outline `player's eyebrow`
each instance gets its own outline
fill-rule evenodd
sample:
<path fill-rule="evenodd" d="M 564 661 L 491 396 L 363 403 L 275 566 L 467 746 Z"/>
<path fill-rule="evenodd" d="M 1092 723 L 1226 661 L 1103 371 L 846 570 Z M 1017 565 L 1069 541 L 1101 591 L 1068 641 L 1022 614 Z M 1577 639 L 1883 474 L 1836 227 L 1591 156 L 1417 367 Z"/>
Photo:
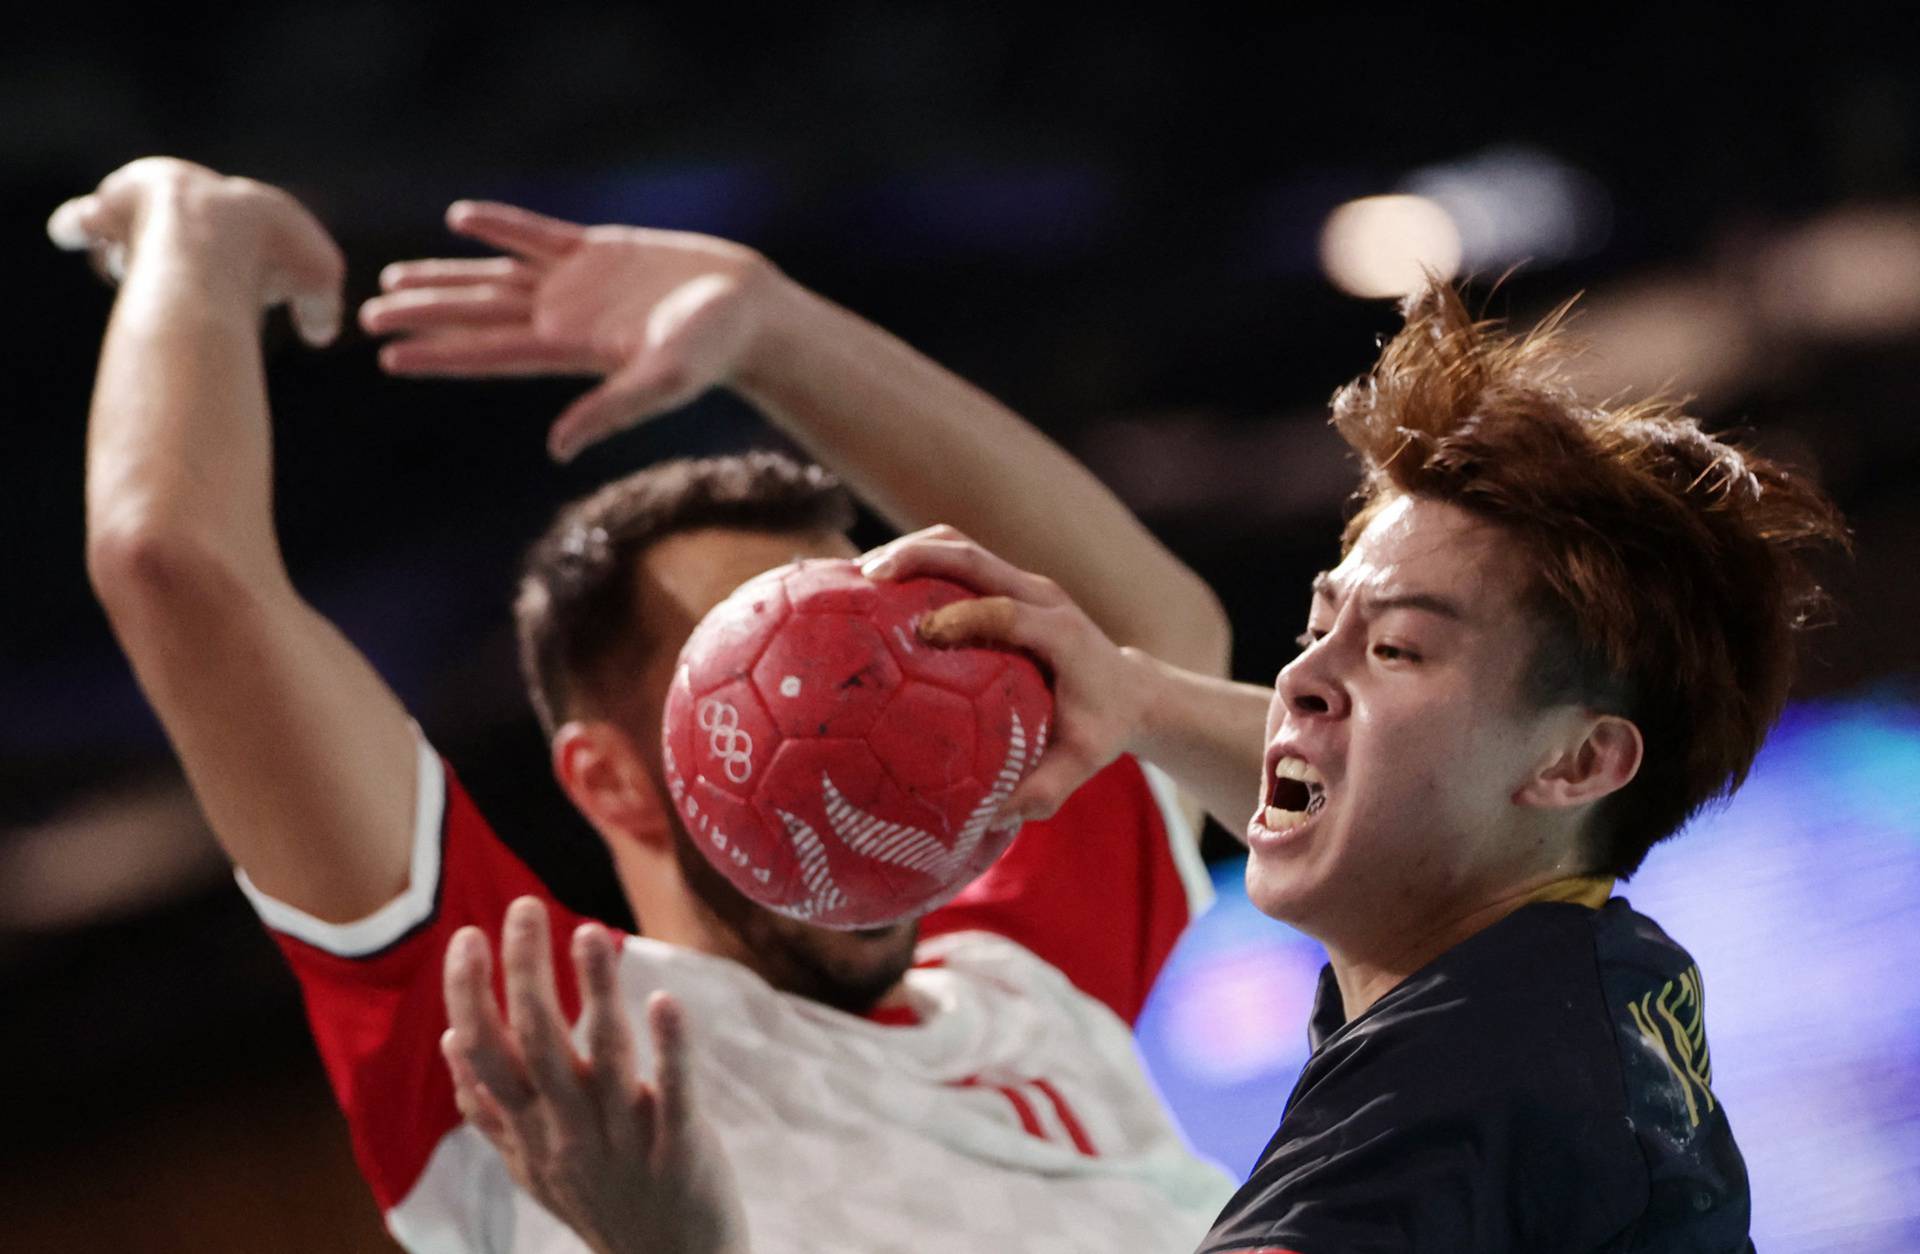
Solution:
<path fill-rule="evenodd" d="M 1370 616 L 1397 609 L 1418 610 L 1463 623 L 1468 617 L 1463 605 L 1452 599 L 1435 593 L 1407 592 L 1379 596 L 1362 593 L 1362 604 Z M 1330 572 L 1322 571 L 1315 576 L 1312 582 L 1314 596 L 1331 601 L 1340 600 L 1340 591 Z"/>

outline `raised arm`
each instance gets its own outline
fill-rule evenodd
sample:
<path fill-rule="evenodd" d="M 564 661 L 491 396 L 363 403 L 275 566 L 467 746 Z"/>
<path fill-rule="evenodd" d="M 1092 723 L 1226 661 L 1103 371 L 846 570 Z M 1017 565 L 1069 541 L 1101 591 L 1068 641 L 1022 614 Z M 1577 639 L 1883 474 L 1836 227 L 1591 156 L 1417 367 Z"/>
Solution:
<path fill-rule="evenodd" d="M 752 249 L 699 235 L 612 226 L 585 228 L 505 206 L 462 202 L 448 212 L 452 229 L 510 253 L 497 259 L 402 262 L 382 275 L 387 292 L 361 310 L 367 330 L 403 336 L 384 350 L 381 363 L 393 373 L 423 375 L 604 374 L 605 381 L 570 407 L 554 425 L 549 446 L 561 458 L 625 427 L 678 406 L 712 386 L 728 386 L 749 400 L 904 531 L 948 522 L 1019 567 L 1052 577 L 1115 641 L 1200 673 L 1225 674 L 1230 640 L 1226 617 L 1210 588 L 1162 545 L 1085 467 L 1010 410 L 889 334 L 791 281 Z"/>
<path fill-rule="evenodd" d="M 343 260 L 322 226 L 284 191 L 175 160 L 151 157 L 120 169 L 90 195 L 62 205 L 48 225 L 57 244 L 90 250 L 123 278 L 103 346 L 90 415 L 86 484 L 88 573 L 116 635 L 181 760 L 207 820 L 231 858 L 270 896 L 329 921 L 348 921 L 372 911 L 406 887 L 416 756 L 407 715 L 357 651 L 295 594 L 272 528 L 269 415 L 258 333 L 264 309 L 287 300 L 302 336 L 316 346 L 332 339 L 338 327 Z"/>

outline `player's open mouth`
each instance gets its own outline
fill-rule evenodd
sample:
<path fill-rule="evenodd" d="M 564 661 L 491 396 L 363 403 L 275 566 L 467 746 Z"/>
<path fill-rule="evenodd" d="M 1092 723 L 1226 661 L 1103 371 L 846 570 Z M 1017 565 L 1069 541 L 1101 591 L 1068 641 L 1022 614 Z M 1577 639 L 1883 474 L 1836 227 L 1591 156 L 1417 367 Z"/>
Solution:
<path fill-rule="evenodd" d="M 1276 834 L 1284 834 L 1300 826 L 1322 810 L 1326 802 L 1326 783 L 1317 770 L 1301 758 L 1281 757 L 1276 763 L 1269 784 L 1266 806 L 1259 817 L 1262 825 Z"/>

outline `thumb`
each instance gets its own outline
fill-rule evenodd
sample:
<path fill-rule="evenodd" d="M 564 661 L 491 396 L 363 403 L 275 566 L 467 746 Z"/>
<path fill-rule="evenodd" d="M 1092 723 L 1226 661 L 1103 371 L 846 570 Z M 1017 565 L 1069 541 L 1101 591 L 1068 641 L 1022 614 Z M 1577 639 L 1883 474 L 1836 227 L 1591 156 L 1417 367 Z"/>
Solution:
<path fill-rule="evenodd" d="M 556 420 L 549 432 L 549 454 L 560 462 L 570 461 L 583 449 L 634 423 L 684 403 L 699 389 L 682 364 L 659 353 L 645 354 L 609 375 L 601 384 L 576 399 Z"/>
<path fill-rule="evenodd" d="M 49 218 L 46 227 L 49 238 L 59 248 L 66 251 L 83 251 L 97 244 L 103 228 L 104 208 L 99 197 L 94 194 L 68 199 L 57 207 Z"/>
<path fill-rule="evenodd" d="M 1010 597 L 991 596 L 965 599 L 949 603 L 924 616 L 918 626 L 918 634 L 928 643 L 940 647 L 980 645 L 1021 646 L 1025 644 L 1020 628 L 1018 606 Z"/>

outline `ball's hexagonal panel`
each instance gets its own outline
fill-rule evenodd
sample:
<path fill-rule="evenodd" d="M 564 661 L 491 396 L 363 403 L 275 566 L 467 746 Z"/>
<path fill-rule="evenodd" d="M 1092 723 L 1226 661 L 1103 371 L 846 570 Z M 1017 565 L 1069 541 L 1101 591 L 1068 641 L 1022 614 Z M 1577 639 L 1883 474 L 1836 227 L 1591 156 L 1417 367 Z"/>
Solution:
<path fill-rule="evenodd" d="M 895 781 L 914 795 L 937 793 L 974 774 L 977 736 L 974 704 L 954 692 L 909 678 L 899 686 L 867 735 L 867 741 Z"/>
<path fill-rule="evenodd" d="M 680 653 L 680 662 L 689 668 L 690 688 L 698 696 L 748 674 L 772 638 L 789 616 L 789 605 L 778 570 L 747 581 L 711 610 L 692 633 Z"/>
<path fill-rule="evenodd" d="M 901 680 L 899 668 L 873 628 L 865 620 L 838 614 L 794 614 L 770 642 L 752 672 L 753 683 L 783 735 L 798 737 L 845 737 L 865 734 Z"/>
<path fill-rule="evenodd" d="M 1040 759 L 1053 711 L 1052 696 L 1037 668 L 1023 658 L 1011 658 L 1008 666 L 974 699 L 977 733 L 973 775 L 990 788 L 1010 777 L 1016 784 Z"/>
<path fill-rule="evenodd" d="M 751 803 L 713 786 L 710 778 L 692 780 L 676 803 L 691 839 L 711 864 L 748 898 L 770 905 L 786 901 L 792 894 L 796 868 L 790 844 L 781 828 L 769 827 Z"/>
<path fill-rule="evenodd" d="M 918 636 L 918 622 L 937 608 L 973 596 L 968 590 L 945 580 L 918 578 L 887 585 L 888 591 L 870 617 L 906 674 L 970 695 L 977 694 L 1000 672 L 1010 654 L 1001 650 L 977 647 L 937 648 Z"/>
<path fill-rule="evenodd" d="M 675 711 L 686 730 L 687 749 L 682 769 L 690 781 L 701 781 L 744 800 L 751 797 L 780 739 L 775 723 L 764 710 L 750 682 L 741 678 L 703 695 L 694 696 Z"/>
<path fill-rule="evenodd" d="M 807 559 L 788 569 L 783 582 L 790 604 L 797 613 L 843 613 L 857 615 L 867 615 L 880 599 L 880 589 L 863 575 L 855 562 L 844 559 Z"/>
<path fill-rule="evenodd" d="M 941 818 L 893 783 L 863 740 L 792 740 L 784 742 L 756 799 L 764 824 L 780 823 L 794 840 L 797 879 L 791 893 L 797 916 L 834 928 L 878 926 L 913 914 L 929 896 L 946 886 L 951 858 Z"/>
<path fill-rule="evenodd" d="M 1017 829 L 1008 828 L 996 822 L 1003 794 L 992 794 L 980 781 L 966 780 L 940 793 L 925 796 L 924 801 L 963 822 L 956 830 L 952 862 L 937 885 L 928 885 L 926 898 L 918 908 L 923 912 L 945 904 L 992 866 L 1016 836 Z"/>

